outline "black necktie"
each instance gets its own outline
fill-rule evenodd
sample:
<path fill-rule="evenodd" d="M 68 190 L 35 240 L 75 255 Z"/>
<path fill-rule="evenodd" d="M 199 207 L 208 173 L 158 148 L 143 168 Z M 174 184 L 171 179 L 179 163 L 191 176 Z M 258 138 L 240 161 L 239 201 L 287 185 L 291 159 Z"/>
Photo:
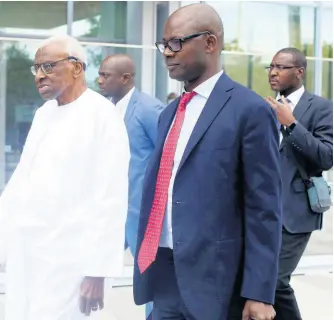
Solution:
<path fill-rule="evenodd" d="M 291 100 L 287 98 L 284 99 L 290 104 L 291 102 Z M 278 99 L 278 102 L 283 103 L 282 99 L 280 99 L 282 98 Z"/>
<path fill-rule="evenodd" d="M 280 124 L 279 123 L 279 128 L 283 136 L 283 137 L 287 136 L 287 133 L 284 126 Z M 286 101 L 288 101 L 286 102 L 290 104 L 291 102 L 291 100 L 287 98 L 285 98 Z M 283 103 L 282 99 L 280 99 L 282 98 L 278 99 L 278 102 Z"/>

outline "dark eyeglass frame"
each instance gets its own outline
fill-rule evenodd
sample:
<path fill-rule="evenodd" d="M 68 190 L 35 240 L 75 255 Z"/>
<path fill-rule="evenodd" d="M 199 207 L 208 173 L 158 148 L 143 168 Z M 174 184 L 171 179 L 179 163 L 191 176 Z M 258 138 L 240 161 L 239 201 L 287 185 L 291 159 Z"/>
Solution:
<path fill-rule="evenodd" d="M 166 48 L 168 47 L 169 50 L 173 52 L 178 52 L 182 50 L 182 43 L 183 43 L 189 40 L 200 36 L 206 34 L 211 35 L 212 33 L 208 31 L 204 31 L 202 32 L 196 33 L 180 38 L 174 38 L 167 41 L 163 41 L 157 42 L 155 44 L 159 52 L 163 54 Z M 174 42 L 178 41 L 179 42 L 178 44 L 180 48 L 181 49 L 176 50 L 172 48 L 170 44 L 168 44 L 172 41 Z M 160 49 L 160 46 L 163 46 L 163 48 L 161 47 Z"/>
<path fill-rule="evenodd" d="M 292 66 L 276 65 L 271 65 L 266 67 L 265 66 L 265 70 L 268 72 L 272 71 L 273 69 L 277 69 L 279 71 L 283 71 L 287 69 L 298 68 L 303 68 L 299 66 Z"/>
<path fill-rule="evenodd" d="M 59 62 L 66 61 L 74 60 L 76 62 L 80 62 L 84 65 L 83 66 L 84 71 L 86 68 L 86 64 L 77 58 L 73 56 L 69 56 L 65 58 L 57 61 L 52 62 L 48 62 L 40 64 L 36 64 L 32 66 L 31 67 L 31 71 L 34 76 L 37 74 L 39 69 L 41 69 L 44 74 L 48 74 L 52 73 L 52 70 Z"/>

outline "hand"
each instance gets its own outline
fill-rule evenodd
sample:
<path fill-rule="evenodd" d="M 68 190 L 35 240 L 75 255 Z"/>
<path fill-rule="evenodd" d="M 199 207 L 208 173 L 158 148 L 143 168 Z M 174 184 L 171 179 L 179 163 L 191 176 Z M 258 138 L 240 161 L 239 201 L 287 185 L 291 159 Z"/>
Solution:
<path fill-rule="evenodd" d="M 296 121 L 288 102 L 287 101 L 284 96 L 281 96 L 282 101 L 283 103 L 278 102 L 278 101 L 271 97 L 264 98 L 271 106 L 276 112 L 277 118 L 280 123 L 281 124 L 287 127 L 288 127 L 293 123 Z"/>
<path fill-rule="evenodd" d="M 98 309 L 102 310 L 104 306 L 104 278 L 96 277 L 85 277 L 81 285 L 80 298 L 80 311 L 86 315 L 86 316 L 90 316 L 91 311 L 97 311 Z"/>
<path fill-rule="evenodd" d="M 261 302 L 251 300 L 247 300 L 244 307 L 242 316 L 242 320 L 272 320 L 276 317 L 276 313 L 272 305 L 265 304 Z"/>

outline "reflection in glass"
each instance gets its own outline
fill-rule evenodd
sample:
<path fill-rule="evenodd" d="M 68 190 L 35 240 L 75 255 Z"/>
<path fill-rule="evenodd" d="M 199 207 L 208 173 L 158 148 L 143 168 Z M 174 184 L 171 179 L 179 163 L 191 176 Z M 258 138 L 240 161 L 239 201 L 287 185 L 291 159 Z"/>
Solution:
<path fill-rule="evenodd" d="M 272 95 L 271 90 L 268 83 L 268 75 L 266 71 L 265 72 L 265 67 L 269 65 L 272 57 L 260 56 L 255 56 L 240 54 L 234 54 L 222 53 L 222 63 L 224 70 L 227 74 L 231 78 L 241 84 L 253 90 L 263 97 L 270 95 Z"/>
<path fill-rule="evenodd" d="M 27 45 L 23 43 L 11 42 L 1 42 L 2 53 L 6 58 L 5 70 L 1 70 L 5 76 L 5 80 L 2 85 L 6 87 L 2 89 L 5 96 L 1 98 L 4 103 L 5 115 L 5 156 L 6 160 L 5 175 L 5 181 L 7 182 L 18 162 L 36 109 L 41 106 L 44 102 L 37 91 L 34 80 L 34 76 L 30 73 L 30 68 L 33 63 L 36 45 Z"/>
<path fill-rule="evenodd" d="M 333 100 L 333 60 L 329 61 L 323 61 L 322 64 L 322 96 L 330 100 Z M 333 54 L 331 51 L 331 55 Z"/>
<path fill-rule="evenodd" d="M 323 42 L 323 57 L 326 58 L 333 58 L 333 9 L 329 7 L 327 7 L 323 9 L 320 23 L 321 23 L 321 28 L 322 34 L 321 38 Z"/>
<path fill-rule="evenodd" d="M 142 9 L 143 3 L 140 1 L 74 1 L 74 13 L 72 29 L 74 37 L 87 38 L 92 40 L 115 43 L 128 44 L 142 44 Z"/>
<path fill-rule="evenodd" d="M 164 102 L 167 101 L 168 91 L 168 75 L 163 56 L 158 50 L 155 50 L 156 61 L 155 62 L 156 71 L 155 84 L 155 92 L 156 96 L 159 100 Z M 166 21 L 169 15 L 169 2 L 161 2 L 156 4 L 156 41 L 160 41 L 163 39 L 164 27 Z"/>
<path fill-rule="evenodd" d="M 314 8 L 310 6 L 293 6 L 286 3 L 275 3 L 252 1 L 205 1 L 215 8 L 221 16 L 224 25 L 225 33 L 225 50 L 239 51 L 259 53 L 273 53 L 284 47 L 293 46 L 302 49 L 304 44 L 308 44 L 314 46 Z M 275 20 L 279 12 L 279 23 Z M 259 19 L 254 19 L 254 17 L 262 17 Z M 313 56 L 313 51 L 308 53 Z"/>
<path fill-rule="evenodd" d="M 11 34 L 15 34 L 39 36 L 45 36 L 47 37 L 52 35 L 67 34 L 67 1 L 0 1 L 0 33 Z"/>
<path fill-rule="evenodd" d="M 134 61 L 136 68 L 136 74 L 135 78 L 136 88 L 141 91 L 141 84 L 142 66 L 141 61 L 142 55 L 145 50 L 141 49 L 133 48 L 111 47 L 90 46 L 86 46 L 87 57 L 88 61 L 86 72 L 86 78 L 88 87 L 98 92 L 99 90 L 97 82 L 98 76 L 98 71 L 101 63 L 103 59 L 110 55 L 117 54 L 126 54 L 130 56 Z"/>

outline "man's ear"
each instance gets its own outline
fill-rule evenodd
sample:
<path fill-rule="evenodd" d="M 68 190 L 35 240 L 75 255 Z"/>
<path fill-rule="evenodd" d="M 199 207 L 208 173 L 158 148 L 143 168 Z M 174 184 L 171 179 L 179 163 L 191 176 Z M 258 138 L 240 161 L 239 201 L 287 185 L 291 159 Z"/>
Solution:
<path fill-rule="evenodd" d="M 211 34 L 207 37 L 206 46 L 206 51 L 207 53 L 211 53 L 215 50 L 217 45 L 218 45 L 218 40 L 216 36 L 212 34 Z"/>
<path fill-rule="evenodd" d="M 84 65 L 80 62 L 74 62 L 74 78 L 76 78 L 84 71 L 83 66 Z"/>
<path fill-rule="evenodd" d="M 303 68 L 298 68 L 297 71 L 297 78 L 299 79 L 303 79 L 305 74 L 305 69 Z"/>
<path fill-rule="evenodd" d="M 131 78 L 131 75 L 129 73 L 125 73 L 124 75 L 123 73 L 123 82 L 122 80 L 123 84 L 124 84 L 128 83 Z"/>

